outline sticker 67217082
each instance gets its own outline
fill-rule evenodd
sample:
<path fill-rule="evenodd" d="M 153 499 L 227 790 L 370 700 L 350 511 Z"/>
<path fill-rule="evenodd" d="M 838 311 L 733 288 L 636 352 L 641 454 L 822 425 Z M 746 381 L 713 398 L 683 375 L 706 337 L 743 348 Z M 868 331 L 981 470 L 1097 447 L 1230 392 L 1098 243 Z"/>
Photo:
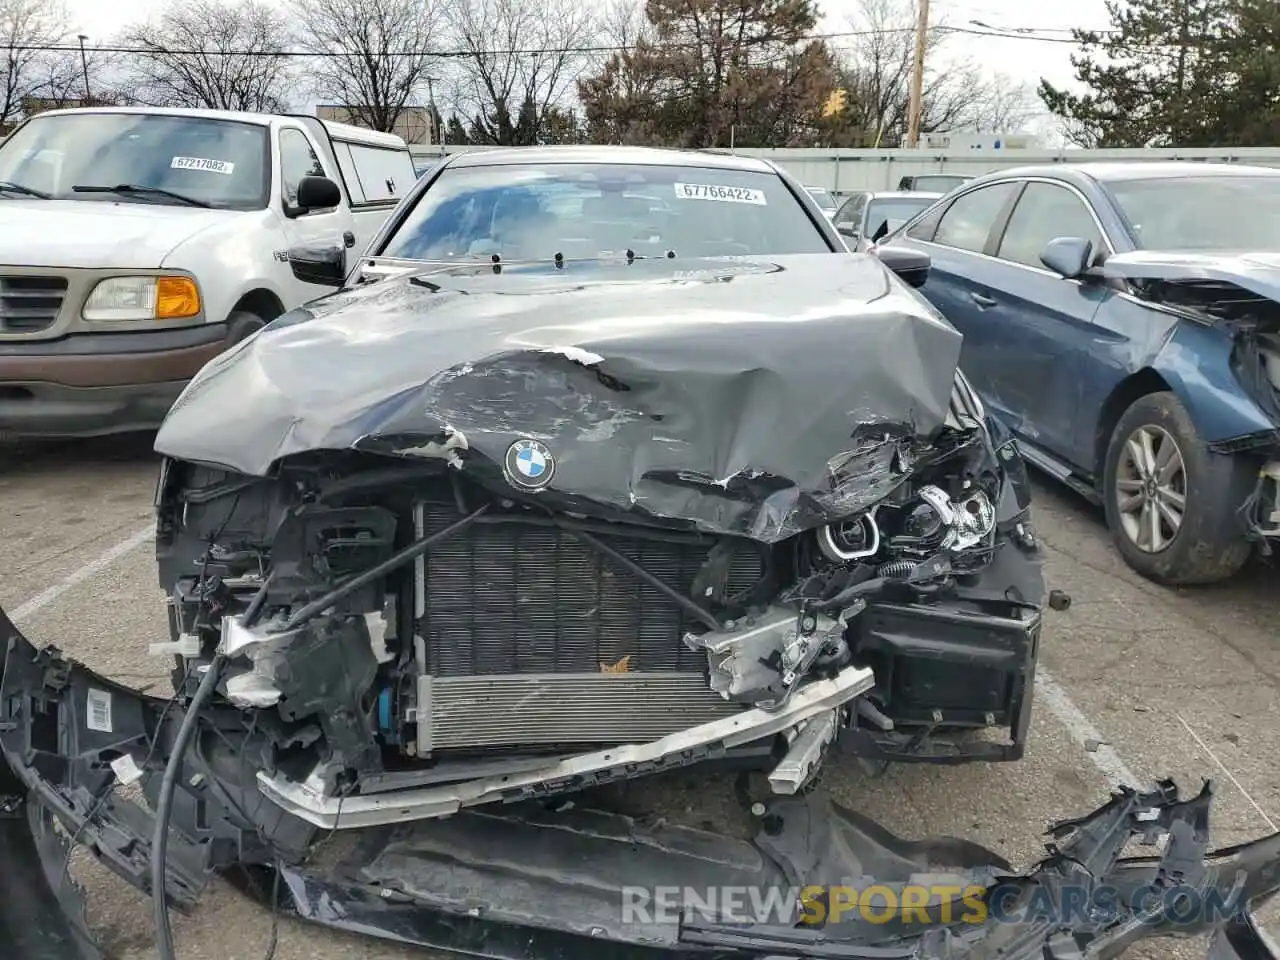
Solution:
<path fill-rule="evenodd" d="M 174 157 L 171 161 L 171 169 L 197 170 L 227 175 L 233 175 L 235 165 L 233 162 L 214 159 L 190 157 Z"/>
<path fill-rule="evenodd" d="M 675 182 L 673 186 L 677 198 L 691 200 L 708 200 L 724 202 L 746 203 L 756 205 L 767 205 L 767 199 L 763 191 L 753 188 L 722 185 Z"/>

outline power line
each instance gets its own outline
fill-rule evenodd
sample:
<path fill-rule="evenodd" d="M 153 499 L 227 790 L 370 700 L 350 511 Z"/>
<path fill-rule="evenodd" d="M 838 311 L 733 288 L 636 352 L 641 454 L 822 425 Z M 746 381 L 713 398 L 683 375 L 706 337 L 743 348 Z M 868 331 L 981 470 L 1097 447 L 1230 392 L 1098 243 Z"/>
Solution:
<path fill-rule="evenodd" d="M 366 51 L 253 50 L 176 49 L 158 46 L 134 46 L 112 45 L 92 48 L 97 53 L 140 55 L 166 54 L 172 56 L 232 56 L 244 58 L 298 58 L 329 59 L 365 57 Z M 418 58 L 463 59 L 479 56 L 517 56 L 621 53 L 635 49 L 635 45 L 588 45 L 477 50 L 459 49 L 417 51 L 377 51 L 374 56 L 393 58 L 411 57 Z M 1075 37 L 1043 36 L 1038 33 L 1065 28 L 1045 28 L 1032 33 L 1033 27 L 1002 30 L 940 25 L 929 29 L 931 33 L 952 34 L 1034 42 L 1080 45 Z M 808 42 L 908 34 L 916 32 L 914 27 L 890 27 L 810 34 L 800 38 L 800 42 Z M 0 48 L 10 52 L 78 52 L 78 46 L 66 44 L 31 44 L 9 43 Z M 709 45 L 692 43 L 670 43 L 663 46 L 694 47 Z M 1090 33 L 1109 34 L 1112 30 L 1097 30 Z M 1154 44 L 1148 46 L 1176 46 L 1176 44 Z"/>

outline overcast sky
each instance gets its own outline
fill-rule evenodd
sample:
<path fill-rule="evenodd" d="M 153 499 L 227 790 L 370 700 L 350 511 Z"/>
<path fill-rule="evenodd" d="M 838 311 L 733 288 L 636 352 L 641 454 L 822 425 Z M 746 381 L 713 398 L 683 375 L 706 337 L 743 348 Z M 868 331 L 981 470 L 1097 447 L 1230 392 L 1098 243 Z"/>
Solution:
<path fill-rule="evenodd" d="M 1057 4 L 1034 4 L 1011 0 L 931 0 L 931 19 L 943 18 L 951 26 L 971 26 L 975 20 L 1000 32 L 1029 28 L 1068 40 L 1071 26 L 1106 27 L 1107 21 L 1104 0 L 1079 0 Z M 1059 85 L 1071 85 L 1073 78 L 1069 57 L 1075 48 L 1071 43 L 1045 42 L 1029 39 L 953 36 L 946 42 L 951 55 L 966 54 L 993 73 L 1003 73 L 1034 86 L 1042 76 Z M 65 0 L 72 19 L 71 31 L 89 35 L 91 44 L 104 42 L 124 24 L 145 18 L 160 8 L 160 0 Z M 818 0 L 825 17 L 822 29 L 828 33 L 847 29 L 847 13 L 857 9 L 857 0 Z"/>

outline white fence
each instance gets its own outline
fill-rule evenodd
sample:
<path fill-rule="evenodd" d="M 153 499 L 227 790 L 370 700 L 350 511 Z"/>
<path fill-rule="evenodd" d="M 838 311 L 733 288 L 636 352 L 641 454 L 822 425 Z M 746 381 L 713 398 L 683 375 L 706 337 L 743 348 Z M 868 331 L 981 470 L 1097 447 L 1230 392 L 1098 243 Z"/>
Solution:
<path fill-rule="evenodd" d="M 1229 162 L 1280 167 L 1280 148 L 1255 147 L 1251 148 L 1211 149 L 1172 148 L 1044 151 L 1037 150 L 897 149 L 890 150 L 830 149 L 742 149 L 735 151 L 738 155 L 766 157 L 775 161 L 807 185 L 821 186 L 838 194 L 870 189 L 895 190 L 902 176 L 929 173 L 978 175 L 1000 169 L 1033 164 L 1072 163 L 1103 160 L 1146 161 L 1189 160 L 1207 162 Z M 436 158 L 441 152 L 439 147 L 412 147 L 416 159 Z M 445 146 L 443 152 L 450 153 L 487 148 Z"/>

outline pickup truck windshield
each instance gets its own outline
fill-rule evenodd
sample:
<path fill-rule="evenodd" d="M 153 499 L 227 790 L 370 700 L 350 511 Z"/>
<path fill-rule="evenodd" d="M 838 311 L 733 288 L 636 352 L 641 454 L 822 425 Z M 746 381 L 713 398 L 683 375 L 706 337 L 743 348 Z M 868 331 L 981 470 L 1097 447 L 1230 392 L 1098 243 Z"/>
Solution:
<path fill-rule="evenodd" d="M 14 185 L 15 190 L 0 191 L 0 201 L 25 195 L 88 202 L 118 202 L 191 206 L 161 191 L 194 199 L 202 205 L 237 210 L 260 209 L 267 204 L 270 171 L 268 128 L 259 125 L 187 116 L 120 113 L 85 113 L 39 116 L 24 125 L 0 146 L 0 182 Z M 136 189 L 123 193 L 72 190 L 76 186 L 112 187 L 131 183 Z"/>
<path fill-rule="evenodd" d="M 505 260 L 549 260 L 559 253 L 567 259 L 590 259 L 626 255 L 660 257 L 672 252 L 678 257 L 781 255 L 832 252 L 833 248 L 782 179 L 772 173 L 671 165 L 553 164 L 537 166 L 503 165 L 451 167 L 444 169 L 376 255 L 391 258 L 439 261 L 498 255 Z"/>

